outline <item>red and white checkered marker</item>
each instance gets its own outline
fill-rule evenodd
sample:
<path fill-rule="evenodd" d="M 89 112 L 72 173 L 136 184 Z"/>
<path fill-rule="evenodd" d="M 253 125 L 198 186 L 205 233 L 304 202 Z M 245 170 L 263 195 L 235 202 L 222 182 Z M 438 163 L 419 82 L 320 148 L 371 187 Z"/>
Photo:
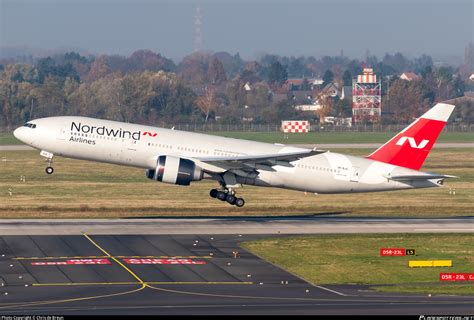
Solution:
<path fill-rule="evenodd" d="M 282 121 L 282 126 L 281 128 L 284 133 L 306 133 L 310 130 L 310 126 L 309 121 Z"/>

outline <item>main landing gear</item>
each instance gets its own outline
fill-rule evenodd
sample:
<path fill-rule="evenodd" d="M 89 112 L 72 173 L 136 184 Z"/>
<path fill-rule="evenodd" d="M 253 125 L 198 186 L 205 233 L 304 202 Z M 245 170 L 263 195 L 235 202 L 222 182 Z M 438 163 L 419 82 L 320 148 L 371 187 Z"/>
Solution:
<path fill-rule="evenodd" d="M 46 158 L 47 163 L 47 167 L 45 168 L 45 172 L 48 174 L 53 174 L 54 170 L 52 166 L 52 165 L 54 154 L 46 151 L 42 150 L 40 154 L 42 156 Z"/>
<path fill-rule="evenodd" d="M 214 189 L 210 190 L 210 195 L 212 198 L 216 198 L 222 201 L 225 201 L 232 205 L 236 205 L 238 207 L 243 207 L 245 203 L 244 199 L 242 198 L 238 198 L 235 196 L 235 192 L 233 189 L 229 188 L 225 188 L 224 190 L 220 190 Z"/>

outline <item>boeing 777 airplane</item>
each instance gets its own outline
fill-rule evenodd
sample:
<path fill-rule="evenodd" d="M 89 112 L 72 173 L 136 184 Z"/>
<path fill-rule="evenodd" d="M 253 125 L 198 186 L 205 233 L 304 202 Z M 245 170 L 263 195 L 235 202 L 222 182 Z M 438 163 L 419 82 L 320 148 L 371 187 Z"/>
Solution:
<path fill-rule="evenodd" d="M 246 201 L 236 195 L 236 189 L 244 184 L 268 187 L 275 187 L 324 194 L 370 192 L 437 187 L 442 185 L 444 179 L 454 176 L 429 173 L 419 171 L 453 110 L 453 105 L 439 103 L 367 157 L 359 157 L 320 150 L 250 141 L 120 122 L 83 117 L 66 116 L 43 118 L 30 121 L 14 131 L 14 136 L 23 142 L 39 150 L 48 163 L 46 173 L 53 174 L 53 156 L 58 156 L 137 167 L 146 169 L 146 177 L 159 182 L 188 186 L 193 180 L 212 179 L 218 181 L 220 188 L 210 190 L 210 196 L 242 208 Z"/>

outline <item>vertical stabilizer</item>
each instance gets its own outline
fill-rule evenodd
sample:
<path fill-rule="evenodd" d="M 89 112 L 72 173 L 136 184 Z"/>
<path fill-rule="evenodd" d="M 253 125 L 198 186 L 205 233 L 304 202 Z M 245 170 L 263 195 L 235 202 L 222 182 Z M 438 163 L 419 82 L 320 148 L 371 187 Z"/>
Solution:
<path fill-rule="evenodd" d="M 438 103 L 424 114 L 386 143 L 371 154 L 367 158 L 378 161 L 395 165 L 412 169 L 419 170 L 423 164 L 431 149 L 445 125 L 455 106 L 453 105 Z"/>

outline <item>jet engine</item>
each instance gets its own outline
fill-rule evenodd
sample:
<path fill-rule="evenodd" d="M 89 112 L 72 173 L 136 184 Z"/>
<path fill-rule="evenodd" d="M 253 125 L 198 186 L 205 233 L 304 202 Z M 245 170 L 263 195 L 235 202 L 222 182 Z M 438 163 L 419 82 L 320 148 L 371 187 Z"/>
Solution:
<path fill-rule="evenodd" d="M 201 168 L 197 166 L 193 161 L 172 156 L 158 156 L 156 169 L 146 171 L 146 177 L 150 179 L 170 184 L 185 185 L 190 185 L 190 181 L 198 181 L 203 179 L 203 172 Z"/>

